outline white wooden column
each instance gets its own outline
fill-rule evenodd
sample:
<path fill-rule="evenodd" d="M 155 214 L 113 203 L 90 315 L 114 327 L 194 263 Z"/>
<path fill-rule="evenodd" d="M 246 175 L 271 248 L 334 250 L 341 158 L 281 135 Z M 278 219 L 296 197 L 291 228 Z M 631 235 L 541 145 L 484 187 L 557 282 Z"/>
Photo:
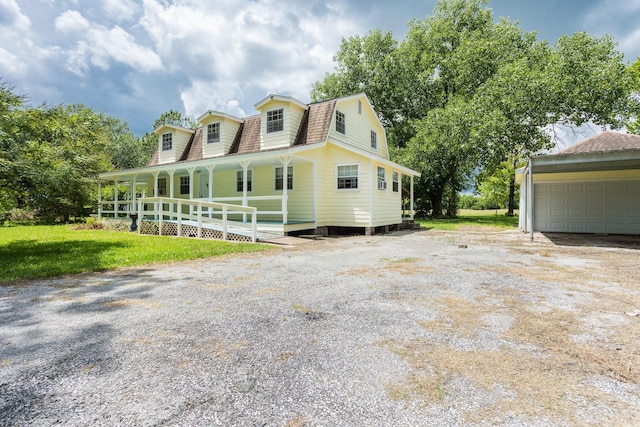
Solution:
<path fill-rule="evenodd" d="M 174 178 L 175 170 L 168 170 L 167 172 L 169 175 L 169 196 L 170 198 L 174 198 L 174 187 L 175 189 L 174 182 Z M 174 210 L 174 205 L 175 204 L 171 203 L 169 205 L 169 209 L 173 216 Z"/>
<path fill-rule="evenodd" d="M 240 163 L 243 170 L 243 189 L 242 202 L 242 206 L 248 206 L 248 168 L 251 162 L 249 161 L 244 161 Z M 246 211 L 243 215 L 243 222 L 246 222 L 246 217 Z"/>
<path fill-rule="evenodd" d="M 134 174 L 132 178 L 131 188 L 132 193 L 131 200 L 131 211 L 132 215 L 137 213 L 136 194 L 136 185 L 137 175 Z"/>
<path fill-rule="evenodd" d="M 188 167 L 187 170 L 189 174 L 189 199 L 190 201 L 194 199 L 194 190 L 193 192 L 194 184 L 193 179 L 194 175 L 195 167 Z M 194 206 L 190 202 L 189 207 L 189 214 L 193 216 L 193 212 Z"/>
<path fill-rule="evenodd" d="M 283 183 L 281 208 L 282 212 L 282 219 L 283 225 L 288 224 L 288 166 L 291 161 L 291 157 L 287 156 L 283 157 L 279 157 L 283 168 Z"/>
<path fill-rule="evenodd" d="M 152 173 L 154 181 L 154 197 L 159 197 L 158 192 L 158 178 L 159 172 L 157 171 L 152 172 Z M 159 206 L 158 202 L 154 202 L 154 210 L 155 214 L 154 215 L 156 220 L 158 220 L 158 211 Z"/>
<path fill-rule="evenodd" d="M 211 202 L 213 201 L 213 187 L 214 183 L 213 174 L 215 167 L 215 165 L 207 165 L 206 168 L 208 172 L 208 201 Z M 214 208 L 210 207 L 208 208 L 209 214 L 209 218 L 213 218 L 213 209 Z"/>
<path fill-rule="evenodd" d="M 415 176 L 411 175 L 410 180 L 410 218 L 413 219 L 415 214 L 414 209 L 414 177 Z"/>

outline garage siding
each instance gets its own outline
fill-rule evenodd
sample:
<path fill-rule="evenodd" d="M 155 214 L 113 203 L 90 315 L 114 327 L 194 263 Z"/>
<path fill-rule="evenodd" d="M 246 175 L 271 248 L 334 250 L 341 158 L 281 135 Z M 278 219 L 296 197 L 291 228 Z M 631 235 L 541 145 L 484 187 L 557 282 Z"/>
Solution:
<path fill-rule="evenodd" d="M 555 232 L 589 233 L 640 234 L 640 180 L 626 180 L 622 181 L 600 181 L 560 183 L 535 183 L 534 229 L 538 231 Z"/>

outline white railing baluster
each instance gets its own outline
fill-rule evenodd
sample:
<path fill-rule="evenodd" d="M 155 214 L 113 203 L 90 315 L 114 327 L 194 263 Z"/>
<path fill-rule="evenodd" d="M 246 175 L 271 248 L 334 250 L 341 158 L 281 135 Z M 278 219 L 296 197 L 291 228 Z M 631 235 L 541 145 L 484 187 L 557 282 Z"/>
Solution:
<path fill-rule="evenodd" d="M 166 212 L 171 222 L 174 216 L 177 223 L 177 235 L 182 236 L 183 224 L 185 220 L 192 223 L 195 221 L 198 229 L 197 236 L 202 238 L 202 230 L 205 226 L 204 221 L 210 222 L 205 216 L 213 217 L 215 208 L 220 210 L 222 218 L 221 222 L 223 239 L 227 240 L 229 236 L 229 214 L 251 214 L 251 225 L 235 223 L 234 225 L 245 229 L 250 236 L 253 242 L 257 242 L 257 218 L 259 213 L 255 207 L 237 205 L 214 202 L 210 202 L 170 198 L 161 198 L 151 197 L 137 199 L 139 216 L 141 221 L 147 213 L 158 220 L 158 234 L 162 235 L 165 221 L 164 216 Z M 185 205 L 189 208 L 186 214 L 182 212 Z M 170 209 L 165 212 L 165 203 Z M 195 207 L 197 210 L 196 215 L 192 214 Z M 207 212 L 203 215 L 203 208 L 207 208 Z M 214 222 L 219 224 L 219 220 L 212 218 Z M 144 209 L 148 207 L 152 207 L 153 211 Z"/>

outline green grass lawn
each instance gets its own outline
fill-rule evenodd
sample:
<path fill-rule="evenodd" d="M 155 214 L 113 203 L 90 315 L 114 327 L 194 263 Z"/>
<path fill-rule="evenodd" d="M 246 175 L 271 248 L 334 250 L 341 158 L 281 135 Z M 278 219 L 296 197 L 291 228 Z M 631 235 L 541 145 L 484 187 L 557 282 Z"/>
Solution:
<path fill-rule="evenodd" d="M 119 267 L 144 265 L 218 256 L 226 254 L 267 250 L 269 246 L 257 244 L 225 242 L 221 241 L 139 235 L 135 233 L 101 230 L 79 230 L 67 225 L 47 226 L 0 226 L 0 283 L 23 279 L 31 279 L 94 271 L 114 269 Z"/>
<path fill-rule="evenodd" d="M 445 219 L 417 218 L 416 221 L 426 228 L 440 230 L 453 230 L 471 227 L 482 229 L 489 231 L 493 231 L 517 228 L 518 224 L 518 213 L 513 217 L 507 217 L 505 214 L 507 209 L 497 210 L 462 210 L 459 211 L 457 218 Z"/>

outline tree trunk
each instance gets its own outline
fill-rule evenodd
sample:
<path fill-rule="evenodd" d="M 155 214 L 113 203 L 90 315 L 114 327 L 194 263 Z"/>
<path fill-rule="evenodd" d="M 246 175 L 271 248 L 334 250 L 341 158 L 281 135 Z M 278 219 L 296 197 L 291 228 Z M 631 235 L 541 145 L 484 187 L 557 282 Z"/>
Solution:
<path fill-rule="evenodd" d="M 429 192 L 429 198 L 431 202 L 432 208 L 432 217 L 437 218 L 443 218 L 443 207 L 442 203 L 443 195 L 443 191 L 438 191 L 434 192 Z"/>
<path fill-rule="evenodd" d="M 515 177 L 512 176 L 510 180 L 509 192 L 508 209 L 507 216 L 511 217 L 514 216 L 515 200 Z"/>

